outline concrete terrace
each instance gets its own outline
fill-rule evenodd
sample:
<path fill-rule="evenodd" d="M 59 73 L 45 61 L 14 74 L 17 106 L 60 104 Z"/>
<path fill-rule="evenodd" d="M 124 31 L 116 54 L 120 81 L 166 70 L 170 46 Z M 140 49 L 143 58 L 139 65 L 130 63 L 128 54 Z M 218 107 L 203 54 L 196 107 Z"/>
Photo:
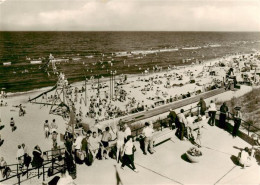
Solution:
<path fill-rule="evenodd" d="M 74 181 L 78 184 L 116 184 L 116 174 L 114 165 L 116 165 L 123 184 L 260 184 L 260 167 L 256 162 L 252 167 L 243 169 L 235 163 L 235 157 L 240 152 L 240 148 L 249 147 L 251 146 L 239 137 L 234 138 L 227 132 L 217 127 L 212 127 L 207 125 L 202 131 L 202 145 L 203 159 L 198 163 L 190 163 L 183 154 L 191 147 L 194 146 L 188 141 L 181 141 L 172 133 L 172 139 L 169 141 L 160 145 L 155 148 L 156 151 L 153 155 L 149 154 L 146 157 L 139 148 L 138 143 L 135 143 L 138 149 L 135 155 L 135 164 L 140 173 L 136 173 L 126 167 L 124 171 L 120 168 L 120 164 L 116 164 L 116 161 L 112 159 L 100 161 L 95 161 L 94 165 L 89 167 L 84 165 L 77 165 L 77 179 Z"/>
<path fill-rule="evenodd" d="M 258 165 L 246 169 L 242 169 L 234 164 L 232 155 L 237 156 L 239 150 L 233 147 L 243 148 L 250 145 L 240 138 L 233 138 L 230 134 L 216 127 L 207 126 L 203 131 L 202 140 L 202 145 L 203 159 L 200 163 L 196 164 L 189 163 L 185 158 L 183 160 L 183 154 L 193 145 L 188 141 L 179 141 L 174 134 L 175 130 L 167 133 L 171 135 L 172 139 L 155 148 L 156 153 L 153 155 L 144 156 L 139 148 L 135 154 L 135 158 L 136 166 L 140 172 L 138 174 L 127 168 L 124 171 L 120 169 L 120 165 L 117 165 L 119 174 L 124 184 L 215 184 L 260 184 L 259 176 L 260 172 Z M 30 150 L 37 144 L 41 143 L 42 151 L 50 149 L 51 141 L 44 139 L 44 134 L 42 134 L 42 122 L 38 120 L 40 115 L 42 120 L 50 118 L 48 107 L 37 107 L 33 104 L 29 104 L 19 97 L 13 97 L 9 107 L 2 107 L 6 114 L 2 119 L 3 123 L 8 123 L 9 119 L 14 116 L 18 126 L 18 130 L 13 134 L 9 128 L 5 128 L 6 131 L 2 133 L 7 143 L 1 147 L 0 154 L 10 154 L 3 157 L 10 163 L 14 163 L 15 159 L 16 147 L 9 146 L 17 146 L 21 141 L 25 142 Z M 112 159 L 108 160 L 96 161 L 93 166 L 77 165 L 77 179 L 74 181 L 78 184 L 116 184 L 115 169 L 116 161 Z M 220 92 L 208 97 L 203 96 L 208 104 L 211 99 L 224 101 L 233 97 L 239 97 L 253 88 L 246 86 L 241 86 L 241 90 Z M 30 110 L 30 116 L 18 117 L 16 111 L 10 111 L 12 103 L 18 104 L 20 102 L 26 105 L 27 110 Z M 42 184 L 41 179 L 34 178 L 22 184 Z M 198 99 L 194 100 L 192 100 L 191 104 L 180 105 L 186 110 L 196 105 Z M 13 184 L 17 182 L 17 179 L 12 179 L 1 184 Z M 64 122 L 61 117 L 53 116 L 59 123 Z M 25 137 L 28 129 L 32 130 L 30 137 Z M 60 123 L 59 128 L 61 133 L 65 130 Z M 157 114 L 157 110 L 148 116 L 151 117 Z M 168 107 L 164 114 L 168 114 L 169 107 Z M 149 114 L 147 111 L 139 114 Z M 184 101 L 190 101 L 188 98 Z M 41 108 L 41 114 L 38 113 Z M 130 116 L 136 116 L 138 113 Z M 156 109 L 160 110 L 161 106 Z M 138 142 L 136 144 L 138 149 Z"/>

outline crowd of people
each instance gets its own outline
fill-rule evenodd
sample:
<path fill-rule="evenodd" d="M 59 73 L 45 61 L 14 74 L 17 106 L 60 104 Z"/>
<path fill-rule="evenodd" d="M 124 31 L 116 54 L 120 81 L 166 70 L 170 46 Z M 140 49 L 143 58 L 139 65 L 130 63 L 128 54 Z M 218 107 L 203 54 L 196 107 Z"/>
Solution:
<path fill-rule="evenodd" d="M 185 113 L 183 109 L 181 109 L 179 114 L 175 114 L 177 113 L 175 111 L 171 109 L 169 114 L 168 117 L 170 118 L 171 122 L 175 123 L 175 127 L 177 128 L 176 132 L 176 136 L 181 140 L 187 140 L 185 139 L 191 140 L 199 147 L 201 147 L 201 143 L 202 131 L 203 125 L 198 125 L 194 128 L 194 123 L 204 120 L 206 120 L 206 113 L 208 113 L 209 118 L 207 123 L 211 126 L 215 126 L 216 118 L 216 114 L 218 110 L 216 105 L 214 101 L 212 99 L 207 107 L 206 103 L 203 98 L 200 98 L 200 100 L 197 105 L 198 109 L 198 113 L 189 111 L 185 116 Z M 232 132 L 232 136 L 235 137 L 238 135 L 239 129 L 241 123 L 242 115 L 241 111 L 241 107 L 235 107 L 234 109 L 234 113 L 232 116 L 234 123 L 233 131 Z M 227 116 L 229 109 L 227 106 L 225 102 L 222 102 L 224 103 L 220 106 L 219 113 L 219 127 L 223 129 L 227 129 L 227 124 L 226 120 L 228 115 Z M 194 116 L 194 114 L 196 114 L 199 116 Z"/>
<path fill-rule="evenodd" d="M 121 167 L 123 170 L 127 164 L 133 171 L 138 172 L 134 163 L 134 154 L 136 150 L 131 133 L 131 130 L 128 125 L 119 123 L 116 128 L 112 129 L 109 125 L 104 130 L 96 129 L 80 132 L 74 135 L 72 133 L 72 128 L 68 126 L 64 135 L 65 151 L 65 159 L 60 158 L 59 161 L 64 163 L 70 173 L 75 169 L 75 163 L 90 165 L 95 165 L 95 160 L 106 160 L 113 157 L 119 164 L 121 161 Z M 83 86 L 80 90 L 76 86 L 73 92 L 73 87 L 67 88 L 66 96 L 70 100 L 71 104 L 79 103 L 80 106 L 75 118 L 76 122 L 76 128 L 80 128 L 84 116 L 95 119 L 97 123 L 102 119 L 109 119 L 112 117 L 117 117 L 131 113 L 147 110 L 150 108 L 142 101 L 137 101 L 135 97 L 127 97 L 127 92 L 121 87 L 116 85 L 113 98 L 109 100 L 109 94 L 105 91 L 101 93 L 98 91 L 95 96 L 90 97 L 88 109 L 85 115 L 82 110 L 81 105 L 86 104 L 83 94 L 86 90 Z M 182 108 L 178 114 L 173 110 L 170 110 L 169 117 L 171 121 L 171 125 L 175 124 L 176 130 L 176 136 L 181 140 L 190 140 L 200 148 L 202 145 L 203 124 L 194 124 L 204 120 L 207 112 L 209 117 L 208 123 L 211 127 L 215 125 L 216 114 L 218 110 L 214 100 L 207 105 L 202 97 L 197 105 L 198 107 L 198 116 L 195 116 L 196 113 L 190 112 L 187 115 Z M 24 167 L 28 168 L 30 164 L 34 167 L 38 168 L 42 166 L 45 160 L 49 160 L 47 155 L 41 149 L 38 145 L 34 147 L 31 158 L 24 143 L 18 146 L 16 158 L 19 165 L 19 170 L 24 171 Z M 141 135 L 141 139 L 144 145 L 143 150 L 143 155 L 152 154 L 156 151 L 153 149 L 154 140 L 153 136 L 154 134 L 153 124 L 146 122 Z M 54 118 L 49 125 L 49 120 L 45 120 L 43 127 L 45 138 L 47 139 L 52 135 L 53 149 L 57 149 L 57 145 L 58 127 Z M 241 107 L 235 107 L 233 118 L 234 124 L 232 134 L 234 138 L 238 135 L 242 117 Z M 229 109 L 224 101 L 219 110 L 219 124 L 220 128 L 226 129 L 226 120 Z M 191 77 L 189 83 L 195 83 L 193 72 L 189 71 L 184 74 L 179 74 L 175 73 L 171 76 L 165 76 L 165 78 L 172 78 L 182 80 L 183 75 Z M 153 84 L 158 84 L 162 83 L 159 76 L 148 80 L 143 92 L 153 90 Z M 10 169 L 2 156 L 0 159 L 0 166 L 2 177 L 7 177 Z M 248 167 L 248 149 L 241 151 L 240 163 Z M 192 96 L 192 93 L 188 92 L 185 94 L 177 95 L 174 97 L 170 96 L 170 102 Z M 125 103 L 125 110 L 124 110 L 112 102 L 117 100 Z M 10 125 L 12 132 L 17 129 L 13 116 L 10 121 Z M 24 116 L 26 112 L 21 104 L 16 108 L 19 108 L 19 116 Z M 227 78 L 234 77 L 234 70 L 229 69 Z M 171 87 L 170 80 L 166 80 L 165 88 Z M 59 80 L 67 82 L 62 73 Z M 158 95 L 164 92 L 157 88 L 156 93 Z M 0 134 L 0 146 L 4 143 Z M 43 98 L 48 100 L 47 94 L 44 94 Z M 217 80 L 211 87 L 220 83 Z M 1 99 L 1 106 L 6 105 Z M 0 130 L 4 128 L 1 124 L 0 119 Z M 51 96 L 51 100 L 58 97 Z"/>
<path fill-rule="evenodd" d="M 136 150 L 131 133 L 131 130 L 127 124 L 125 124 L 120 120 L 115 128 L 108 126 L 103 130 L 97 129 L 89 130 L 86 132 L 83 131 L 73 135 L 71 126 L 68 126 L 64 135 L 65 151 L 65 158 L 60 160 L 64 163 L 70 173 L 74 170 L 76 163 L 80 164 L 84 163 L 89 166 L 91 165 L 95 165 L 95 159 L 99 160 L 113 158 L 119 163 L 121 162 L 121 167 L 123 170 L 127 164 L 133 171 L 138 172 L 134 163 L 134 154 Z M 194 123 L 202 121 L 208 112 L 209 117 L 208 124 L 214 127 L 217 108 L 215 102 L 211 100 L 209 105 L 207 105 L 203 98 L 201 98 L 197 105 L 198 107 L 198 116 L 195 116 L 196 113 L 189 112 L 187 115 L 183 109 L 181 109 L 179 114 L 176 114 L 174 110 L 170 110 L 169 117 L 173 126 L 173 124 L 177 127 L 176 134 L 181 141 L 186 139 L 194 141 L 194 144 L 201 148 L 202 144 L 201 142 L 202 134 L 203 124 L 194 126 Z M 38 145 L 33 148 L 32 157 L 29 156 L 28 150 L 24 143 L 18 146 L 17 159 L 21 172 L 25 172 L 24 166 L 28 168 L 31 164 L 32 167 L 39 168 L 42 166 L 44 161 L 47 160 L 46 153 L 42 151 Z M 153 149 L 154 139 L 153 137 L 154 133 L 153 124 L 146 122 L 141 135 L 144 146 L 142 149 L 144 155 L 152 154 L 156 151 Z M 44 133 L 47 139 L 51 133 L 54 146 L 57 145 L 57 131 L 58 127 L 54 118 L 51 123 L 50 125 L 48 119 L 44 123 Z M 238 134 L 239 127 L 241 123 L 241 116 L 240 107 L 236 107 L 234 117 L 234 128 L 232 133 L 234 137 Z M 220 108 L 220 115 L 219 126 L 224 129 L 226 128 L 226 122 L 228 110 L 225 101 Z M 1 160 L 0 167 L 1 169 L 2 177 L 6 177 L 11 171 L 3 157 Z M 10 126 L 15 126 L 14 120 L 11 118 Z M 241 160 L 243 161 L 245 154 L 241 153 Z"/>
<path fill-rule="evenodd" d="M 121 160 L 123 169 L 125 165 L 131 164 L 133 170 L 137 172 L 133 162 L 134 156 L 133 158 L 135 147 L 133 143 L 133 138 L 131 135 L 131 129 L 126 125 L 128 124 L 122 125 L 119 124 L 117 128 L 112 130 L 112 127 L 107 126 L 103 131 L 99 129 L 93 129 L 86 132 L 81 132 L 76 134 L 76 137 L 74 142 L 71 140 L 72 136 L 71 129 L 67 128 L 65 135 L 65 146 L 70 149 L 69 155 L 73 156 L 76 162 L 81 164 L 84 163 L 89 166 L 96 163 L 95 162 L 96 159 L 100 160 L 104 159 L 105 160 L 111 158 L 115 159 L 119 163 Z"/>

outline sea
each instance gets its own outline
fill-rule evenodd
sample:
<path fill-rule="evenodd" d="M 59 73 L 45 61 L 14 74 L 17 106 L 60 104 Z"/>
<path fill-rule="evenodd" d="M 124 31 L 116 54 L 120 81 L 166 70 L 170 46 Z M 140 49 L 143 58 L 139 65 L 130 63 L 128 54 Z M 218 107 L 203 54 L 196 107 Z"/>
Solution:
<path fill-rule="evenodd" d="M 165 70 L 170 67 L 195 63 L 199 61 L 203 62 L 210 59 L 219 58 L 237 53 L 251 53 L 260 50 L 260 32 L 0 32 L 0 89 L 4 88 L 6 92 L 23 92 L 50 86 L 54 86 L 57 80 L 57 75 L 56 70 L 64 73 L 70 83 L 81 81 L 87 78 L 94 80 L 98 78 L 105 78 L 110 76 L 111 71 L 116 72 L 116 77 L 127 75 L 140 74 L 146 70 L 151 71 L 158 68 Z M 50 53 L 56 61 L 54 67 L 49 62 Z"/>

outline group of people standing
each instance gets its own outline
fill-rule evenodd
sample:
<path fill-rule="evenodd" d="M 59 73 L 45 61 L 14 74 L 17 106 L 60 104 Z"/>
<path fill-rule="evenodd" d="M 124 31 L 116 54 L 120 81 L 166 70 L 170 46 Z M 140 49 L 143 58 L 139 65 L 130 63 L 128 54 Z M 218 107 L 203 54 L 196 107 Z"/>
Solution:
<path fill-rule="evenodd" d="M 209 119 L 208 118 L 208 123 L 210 126 L 214 126 L 216 122 L 216 114 L 218 109 L 214 101 L 212 99 L 207 107 L 206 103 L 203 98 L 200 98 L 200 100 L 197 105 L 198 109 L 198 115 L 196 118 L 194 115 L 191 111 L 186 115 L 185 116 L 184 111 L 185 110 L 181 109 L 179 114 L 176 114 L 174 110 L 171 109 L 168 117 L 170 118 L 171 122 L 175 123 L 175 125 L 177 128 L 176 134 L 177 136 L 180 140 L 184 140 L 186 138 L 185 137 L 190 140 L 192 139 L 200 148 L 201 144 L 201 140 L 202 132 L 201 128 L 203 127 L 202 125 L 195 128 L 194 129 L 192 125 L 196 122 L 200 121 L 205 118 L 206 113 L 208 113 Z M 219 115 L 219 127 L 225 130 L 228 130 L 226 121 L 229 116 L 229 109 L 225 102 L 221 105 L 221 106 L 219 110 L 220 114 Z M 242 107 L 235 107 L 233 116 L 234 126 L 232 132 L 233 137 L 237 137 L 239 129 L 241 122 L 242 115 L 240 111 Z M 197 133 L 197 137 L 196 135 L 195 133 Z"/>
<path fill-rule="evenodd" d="M 242 118 L 241 107 L 237 106 L 235 107 L 234 108 L 234 114 L 231 114 L 234 122 L 234 124 L 232 132 L 232 136 L 235 137 L 238 135 L 239 127 L 240 127 Z M 219 118 L 219 127 L 225 130 L 229 129 L 227 127 L 226 120 L 227 118 L 230 119 L 229 114 L 229 109 L 225 102 L 223 102 L 219 110 L 220 111 Z M 208 120 L 209 125 L 214 126 L 215 124 L 215 118 L 217 110 L 216 105 L 212 99 L 211 101 L 208 109 L 209 121 Z M 199 102 L 198 105 L 200 108 L 200 113 L 201 115 L 205 115 L 206 111 L 206 104 L 202 97 Z"/>
<path fill-rule="evenodd" d="M 104 131 L 100 130 L 93 129 L 81 134 L 77 133 L 74 141 L 68 138 L 73 138 L 70 128 L 67 128 L 65 135 L 65 145 L 67 149 L 68 153 L 76 162 L 80 164 L 84 163 L 89 166 L 94 164 L 95 160 L 99 158 L 99 160 L 112 158 L 116 159 L 117 163 L 122 163 L 121 166 L 122 170 L 126 165 L 130 167 L 133 171 L 138 172 L 135 166 L 134 161 L 134 154 L 136 150 L 133 140 L 134 139 L 131 134 L 131 130 L 128 125 L 123 123 L 120 120 L 115 130 L 109 126 L 105 127 Z M 144 145 L 143 152 L 146 156 L 149 150 L 150 155 L 155 152 L 153 148 L 153 135 L 154 131 L 150 123 L 146 122 L 142 133 L 142 137 Z"/>

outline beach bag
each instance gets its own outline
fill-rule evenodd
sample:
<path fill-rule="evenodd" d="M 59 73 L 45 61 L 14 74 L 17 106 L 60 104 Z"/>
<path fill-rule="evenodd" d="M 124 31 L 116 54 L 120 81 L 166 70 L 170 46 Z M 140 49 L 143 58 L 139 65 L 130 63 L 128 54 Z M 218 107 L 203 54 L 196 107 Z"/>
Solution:
<path fill-rule="evenodd" d="M 79 160 L 84 161 L 85 157 L 84 153 L 82 151 L 78 150 L 76 154 Z"/>

